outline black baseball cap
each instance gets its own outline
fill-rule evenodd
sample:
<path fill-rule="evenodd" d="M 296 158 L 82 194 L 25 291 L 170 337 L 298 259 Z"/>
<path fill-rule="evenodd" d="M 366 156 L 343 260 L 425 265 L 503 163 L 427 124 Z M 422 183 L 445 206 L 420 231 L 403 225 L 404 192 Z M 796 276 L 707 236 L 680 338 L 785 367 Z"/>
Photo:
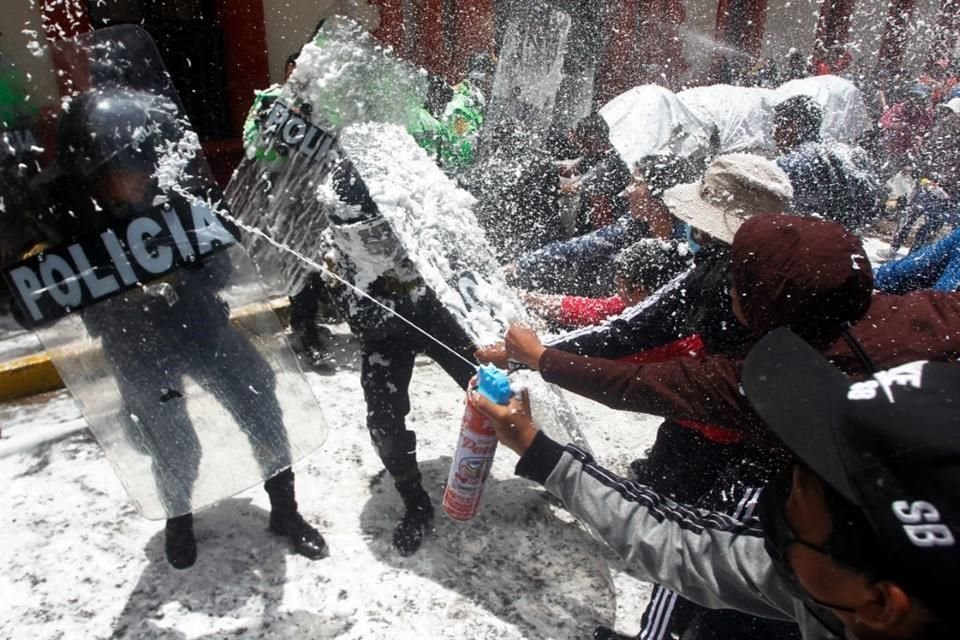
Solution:
<path fill-rule="evenodd" d="M 946 581 L 960 575 L 960 364 L 920 361 L 882 371 L 858 381 L 852 380 L 791 331 L 781 328 L 770 333 L 752 349 L 742 368 L 742 388 L 756 411 L 793 454 L 853 505 L 862 510 L 891 566 L 892 575 L 927 603 L 929 597 L 941 604 L 938 595 Z"/>

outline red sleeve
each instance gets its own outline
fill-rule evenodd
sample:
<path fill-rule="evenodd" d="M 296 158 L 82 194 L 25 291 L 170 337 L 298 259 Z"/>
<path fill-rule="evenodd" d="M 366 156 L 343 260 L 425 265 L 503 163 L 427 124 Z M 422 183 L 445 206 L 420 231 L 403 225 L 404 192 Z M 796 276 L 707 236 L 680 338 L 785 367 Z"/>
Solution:
<path fill-rule="evenodd" d="M 602 323 L 607 318 L 620 314 L 625 310 L 626 304 L 616 295 L 609 298 L 592 298 L 569 296 L 565 296 L 561 302 L 559 322 L 567 326 L 574 327 L 590 326 Z"/>
<path fill-rule="evenodd" d="M 743 431 L 760 432 L 766 429 L 739 390 L 740 362 L 725 356 L 715 356 L 701 359 L 683 358 L 661 363 L 638 365 L 576 355 L 548 348 L 541 357 L 539 365 L 543 379 L 584 397 L 594 400 L 614 409 L 633 411 L 667 417 L 677 420 L 693 420 Z"/>
<path fill-rule="evenodd" d="M 706 348 L 699 335 L 694 334 L 665 345 L 618 359 L 619 363 L 644 364 L 667 361 L 679 358 L 698 358 L 706 356 Z M 729 444 L 743 441 L 743 433 L 739 431 L 692 420 L 684 420 L 676 419 L 677 424 L 696 430 L 709 440 L 722 444 Z"/>
<path fill-rule="evenodd" d="M 661 362 L 683 357 L 700 357 L 705 355 L 705 347 L 699 335 L 691 335 L 668 344 L 624 357 L 617 360 L 618 362 L 638 364 Z"/>

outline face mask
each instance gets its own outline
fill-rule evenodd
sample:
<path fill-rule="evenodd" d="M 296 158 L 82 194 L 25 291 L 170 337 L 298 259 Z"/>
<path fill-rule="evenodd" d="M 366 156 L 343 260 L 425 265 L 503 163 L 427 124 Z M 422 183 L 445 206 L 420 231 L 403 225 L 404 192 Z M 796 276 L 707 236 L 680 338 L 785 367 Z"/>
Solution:
<path fill-rule="evenodd" d="M 757 506 L 759 519 L 764 536 L 765 549 L 770 557 L 774 570 L 794 597 L 807 601 L 827 610 L 855 613 L 854 609 L 844 606 L 819 600 L 804 590 L 789 562 L 787 553 L 792 545 L 801 545 L 832 558 L 829 539 L 825 545 L 812 544 L 797 537 L 786 519 L 786 505 L 791 493 L 793 472 L 791 467 L 787 467 L 770 481 L 762 491 Z"/>
<path fill-rule="evenodd" d="M 763 489 L 757 503 L 757 513 L 764 536 L 764 545 L 777 575 L 784 580 L 785 584 L 794 596 L 801 598 L 805 595 L 786 559 L 787 541 L 783 539 L 786 526 L 784 513 L 792 482 L 792 470 L 788 468 L 772 479 Z"/>
<path fill-rule="evenodd" d="M 693 229 L 688 223 L 685 227 L 685 235 L 686 241 L 691 253 L 696 254 L 701 249 L 701 245 L 696 242 L 693 238 L 692 233 Z"/>

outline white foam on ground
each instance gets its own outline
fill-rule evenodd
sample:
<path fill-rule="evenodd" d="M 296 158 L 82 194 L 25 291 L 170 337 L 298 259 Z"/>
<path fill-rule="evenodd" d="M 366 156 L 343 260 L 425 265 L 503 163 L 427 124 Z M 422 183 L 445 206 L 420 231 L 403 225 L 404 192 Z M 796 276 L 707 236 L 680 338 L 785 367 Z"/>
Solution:
<path fill-rule="evenodd" d="M 615 567 L 609 574 L 618 596 L 611 593 L 604 562 L 607 552 L 536 488 L 512 474 L 516 456 L 506 449 L 499 450 L 479 515 L 471 524 L 455 524 L 438 512 L 436 533 L 413 558 L 399 558 L 388 541 L 403 508 L 394 488 L 379 476 L 381 466 L 367 435 L 355 344 L 337 327 L 341 371 L 331 376 L 310 375 L 332 429 L 326 445 L 295 468 L 300 509 L 325 535 L 333 555 L 316 563 L 290 553 L 286 543 L 267 532 L 268 500 L 257 487 L 195 516 L 200 555 L 195 568 L 175 571 L 164 563 L 162 523 L 145 520 L 133 511 L 100 448 L 83 433 L 4 458 L 0 464 L 0 511 L 6 520 L 0 531 L 0 637 L 16 640 L 43 638 L 328 638 L 357 639 L 488 638 L 497 640 L 588 637 L 593 625 L 617 623 L 624 631 L 636 631 L 649 589 Z M 463 393 L 436 365 L 417 366 L 411 388 L 412 410 L 407 423 L 418 433 L 418 449 L 427 488 L 438 508 L 462 413 Z M 657 419 L 613 411 L 588 401 L 573 401 L 574 409 L 588 430 L 600 460 L 621 471 L 652 442 Z M 14 416 L 1 415 L 5 433 L 34 423 L 78 420 L 63 395 Z"/>

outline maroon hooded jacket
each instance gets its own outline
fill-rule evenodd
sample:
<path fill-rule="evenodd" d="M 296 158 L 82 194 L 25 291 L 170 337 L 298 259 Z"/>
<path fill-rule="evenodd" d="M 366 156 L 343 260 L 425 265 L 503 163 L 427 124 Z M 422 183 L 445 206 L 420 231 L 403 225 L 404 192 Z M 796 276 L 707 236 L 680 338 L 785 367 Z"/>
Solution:
<path fill-rule="evenodd" d="M 787 216 L 757 216 L 744 223 L 735 237 L 732 250 L 733 284 L 741 316 L 759 337 L 776 327 L 787 326 L 818 348 L 834 364 L 851 375 L 868 374 L 870 366 L 883 370 L 917 360 L 960 361 L 960 294 L 923 291 L 904 296 L 872 295 L 872 271 L 860 241 L 837 224 L 816 219 Z M 616 409 L 629 410 L 684 420 L 695 420 L 761 434 L 766 429 L 739 389 L 741 359 L 720 355 L 703 359 L 682 358 L 662 363 L 636 365 L 576 355 L 548 348 L 540 358 L 540 371 L 545 380 Z"/>

